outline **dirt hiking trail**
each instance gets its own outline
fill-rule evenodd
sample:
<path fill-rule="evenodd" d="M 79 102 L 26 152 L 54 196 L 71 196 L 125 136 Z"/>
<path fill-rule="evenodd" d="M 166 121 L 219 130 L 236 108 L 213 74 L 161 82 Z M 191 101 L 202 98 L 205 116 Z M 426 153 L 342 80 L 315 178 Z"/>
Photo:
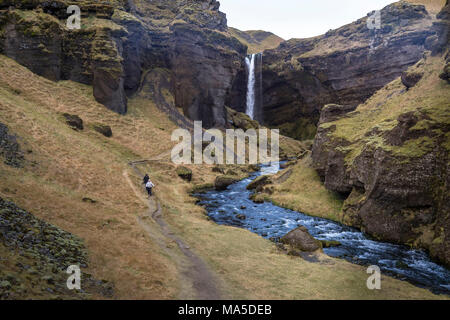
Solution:
<path fill-rule="evenodd" d="M 192 299 L 207 300 L 218 300 L 223 299 L 220 291 L 217 285 L 219 282 L 216 275 L 199 256 L 197 256 L 183 240 L 171 231 L 170 227 L 165 221 L 160 203 L 155 195 L 147 199 L 141 191 L 133 184 L 126 169 L 123 173 L 126 180 L 139 200 L 146 205 L 148 209 L 143 216 L 137 218 L 139 224 L 145 231 L 159 246 L 164 251 L 176 262 L 176 268 L 181 276 L 181 286 L 179 294 L 177 298 L 184 300 Z M 141 177 L 145 176 L 136 165 L 158 161 L 162 161 L 171 152 L 166 152 L 152 159 L 129 162 L 130 167 Z M 171 242 L 176 243 L 179 251 L 167 244 Z M 149 219 L 153 220 L 156 224 L 149 223 Z"/>

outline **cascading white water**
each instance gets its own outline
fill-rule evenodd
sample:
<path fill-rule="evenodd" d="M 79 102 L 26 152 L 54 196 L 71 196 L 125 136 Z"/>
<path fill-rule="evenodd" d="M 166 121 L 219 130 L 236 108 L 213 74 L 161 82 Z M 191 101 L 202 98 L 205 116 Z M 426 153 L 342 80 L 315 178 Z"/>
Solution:
<path fill-rule="evenodd" d="M 245 60 L 247 67 L 248 73 L 247 96 L 246 114 L 252 119 L 254 119 L 255 99 L 255 66 L 256 54 L 252 54 L 251 56 L 246 56 Z"/>

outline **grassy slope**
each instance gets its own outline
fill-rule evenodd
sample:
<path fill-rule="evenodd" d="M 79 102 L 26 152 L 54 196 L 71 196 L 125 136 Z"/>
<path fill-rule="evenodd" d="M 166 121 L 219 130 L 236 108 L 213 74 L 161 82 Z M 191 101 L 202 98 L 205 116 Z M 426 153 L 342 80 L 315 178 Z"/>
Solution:
<path fill-rule="evenodd" d="M 274 194 L 269 197 L 271 201 L 281 206 L 315 216 L 337 221 L 343 204 L 339 197 L 325 188 L 318 175 L 311 165 L 311 157 L 308 155 L 292 167 L 292 174 L 287 180 L 280 184 L 274 184 Z"/>
<path fill-rule="evenodd" d="M 229 26 L 228 32 L 230 35 L 238 39 L 242 43 L 248 46 L 248 54 L 259 53 L 265 51 L 263 50 L 272 49 L 278 47 L 280 43 L 284 41 L 283 39 L 276 35 L 272 33 L 263 31 L 256 30 L 248 31 L 243 31 L 230 27 Z"/>
<path fill-rule="evenodd" d="M 424 75 L 417 85 L 407 91 L 399 78 L 390 83 L 380 90 L 346 117 L 340 119 L 336 121 L 323 124 L 323 128 L 336 125 L 336 130 L 331 133 L 333 137 L 348 141 L 352 144 L 342 151 L 347 151 L 346 162 L 350 165 L 366 146 L 379 147 L 392 152 L 394 155 L 406 157 L 420 157 L 432 150 L 439 140 L 448 141 L 448 134 L 437 129 L 432 131 L 433 136 L 425 136 L 409 140 L 399 147 L 394 147 L 387 144 L 382 137 L 382 133 L 393 129 L 398 123 L 397 118 L 402 114 L 408 112 L 422 113 L 428 116 L 429 120 L 421 120 L 411 130 L 418 130 L 425 129 L 432 127 L 434 123 L 441 123 L 450 124 L 450 95 L 449 84 L 439 78 L 439 74 L 443 70 L 444 62 L 441 57 L 430 57 L 419 63 L 418 68 L 424 70 Z M 377 134 L 368 134 L 376 129 Z M 443 146 L 449 147 L 448 143 Z M 446 134 L 446 138 L 441 137 Z"/>
<path fill-rule="evenodd" d="M 38 216 L 84 239 L 91 258 L 89 270 L 95 277 L 115 281 L 117 298 L 175 298 L 182 284 L 174 266 L 176 257 L 168 256 L 139 226 L 135 217 L 142 216 L 146 209 L 141 199 L 136 197 L 123 175 L 124 169 L 129 172 L 138 186 L 139 180 L 126 165 L 128 160 L 142 158 L 150 158 L 170 149 L 170 134 L 174 126 L 148 101 L 130 100 L 130 114 L 123 116 L 116 115 L 94 101 L 91 87 L 71 82 L 54 83 L 37 76 L 8 58 L 0 56 L 0 122 L 7 124 L 12 132 L 20 136 L 23 149 L 33 151 L 27 154 L 28 165 L 23 169 L 13 169 L 0 163 L 0 196 L 9 199 Z M 167 219 L 193 249 L 208 262 L 221 278 L 221 285 L 229 298 L 349 299 L 437 298 L 429 292 L 392 278 L 384 278 L 381 291 L 369 291 L 365 286 L 367 275 L 364 268 L 343 261 L 322 256 L 322 263 L 310 263 L 304 260 L 280 254 L 272 243 L 248 231 L 217 225 L 207 219 L 204 213 L 186 193 L 193 185 L 181 181 L 174 173 L 172 164 L 168 162 L 150 166 L 150 170 Z M 76 132 L 66 126 L 58 112 L 68 112 L 80 115 L 87 125 L 84 131 Z M 109 140 L 95 132 L 89 126 L 96 121 L 111 125 L 115 136 Z M 210 182 L 213 178 L 209 167 L 194 167 L 195 183 Z M 99 201 L 96 205 L 82 202 L 83 196 Z M 150 229 L 157 234 L 158 228 L 149 220 Z M 172 243 L 166 243 L 166 247 L 177 247 Z"/>
<path fill-rule="evenodd" d="M 432 126 L 434 122 L 443 123 L 450 123 L 449 103 L 450 99 L 449 85 L 438 77 L 443 68 L 443 60 L 438 57 L 430 57 L 423 62 L 419 68 L 425 70 L 422 80 L 414 87 L 407 91 L 399 78 L 388 84 L 346 117 L 321 125 L 325 127 L 336 126 L 336 130 L 331 133 L 334 137 L 348 141 L 352 144 L 344 149 L 347 153 L 346 162 L 350 165 L 366 146 L 374 146 L 384 148 L 391 151 L 397 156 L 410 157 L 418 157 L 423 155 L 433 148 L 440 139 L 447 142 L 443 145 L 450 150 L 449 135 L 447 132 L 445 139 L 441 136 L 446 133 L 434 130 L 434 137 L 421 137 L 408 141 L 401 146 L 395 147 L 387 145 L 381 135 L 385 131 L 393 129 L 398 123 L 397 119 L 400 114 L 411 111 L 425 113 L 431 120 L 421 120 L 413 129 L 420 130 Z M 342 204 L 335 195 L 325 189 L 318 176 L 309 164 L 310 159 L 305 159 L 293 167 L 293 175 L 286 181 L 279 185 L 275 185 L 275 193 L 270 198 L 286 207 L 313 215 L 338 220 L 339 214 Z M 367 134 L 377 128 L 377 134 Z"/>

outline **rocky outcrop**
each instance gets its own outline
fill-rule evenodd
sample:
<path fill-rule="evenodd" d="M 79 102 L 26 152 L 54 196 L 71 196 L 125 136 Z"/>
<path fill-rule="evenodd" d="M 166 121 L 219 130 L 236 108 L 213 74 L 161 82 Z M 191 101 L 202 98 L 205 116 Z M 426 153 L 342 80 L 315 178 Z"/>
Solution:
<path fill-rule="evenodd" d="M 235 177 L 232 177 L 224 175 L 222 176 L 217 176 L 215 180 L 214 186 L 216 190 L 221 191 L 226 190 L 230 185 L 240 180 Z"/>
<path fill-rule="evenodd" d="M 436 32 L 432 27 L 433 19 L 421 5 L 414 5 L 404 2 L 398 2 L 381 9 L 381 29 L 369 29 L 367 25 L 368 16 L 335 30 L 331 30 L 324 35 L 307 39 L 293 39 L 282 43 L 278 48 L 264 51 L 263 82 L 264 124 L 281 129 L 281 133 L 301 139 L 310 138 L 314 136 L 321 109 L 327 104 L 334 103 L 356 107 L 379 89 L 399 76 L 410 66 L 414 64 L 422 58 L 425 47 L 426 40 Z"/>
<path fill-rule="evenodd" d="M 145 1 L 115 1 L 107 4 L 90 1 L 76 2 L 82 13 L 80 30 L 70 30 L 64 25 L 68 16 L 65 10 L 70 3 L 64 0 L 27 2 L 8 0 L 0 2 L 0 53 L 9 56 L 36 73 L 54 81 L 65 79 L 92 85 L 95 99 L 112 110 L 124 115 L 127 111 L 127 98 L 146 87 L 141 85 L 143 75 L 160 68 L 169 70 L 171 80 L 169 94 L 174 96 L 176 106 L 181 107 L 191 120 L 202 120 L 205 127 L 224 127 L 226 123 L 225 102 L 238 71 L 242 69 L 247 47 L 228 34 L 225 15 L 219 11 L 219 3 L 214 0 L 189 1 L 179 0 L 175 1 L 163 0 L 156 3 Z"/>
<path fill-rule="evenodd" d="M 296 250 L 300 250 L 302 252 L 314 252 L 322 249 L 322 245 L 321 242 L 310 235 L 306 227 L 301 226 L 291 231 L 280 239 L 280 242 L 284 244 L 289 245 L 292 249 Z"/>
<path fill-rule="evenodd" d="M 38 219 L 28 212 L 18 207 L 13 203 L 0 198 L 0 253 L 4 259 L 0 259 L 0 299 L 48 298 L 57 299 L 83 299 L 90 298 L 92 294 L 101 295 L 105 297 L 112 297 L 114 290 L 112 283 L 96 280 L 90 274 L 83 272 L 82 279 L 83 291 L 68 290 L 66 285 L 68 276 L 66 270 L 71 265 L 76 265 L 82 268 L 87 268 L 88 257 L 82 240 L 69 233 Z"/>
<path fill-rule="evenodd" d="M 357 110 L 337 105 L 328 105 L 322 111 L 312 153 L 313 165 L 327 188 L 340 194 L 345 200 L 340 220 L 346 224 L 360 228 L 378 239 L 427 249 L 432 257 L 450 266 L 450 244 L 449 189 L 450 184 L 449 157 L 450 148 L 449 141 L 449 84 L 439 78 L 440 69 L 446 62 L 445 54 L 433 56 L 426 54 L 424 59 L 415 65 L 404 74 L 375 94 L 365 103 L 358 106 Z M 411 89 L 406 91 L 405 85 Z M 421 76 L 410 76 L 416 74 Z"/>
<path fill-rule="evenodd" d="M 268 184 L 271 184 L 271 177 L 267 175 L 263 175 L 253 180 L 246 188 L 249 190 L 256 190 L 263 189 L 261 188 Z"/>
<path fill-rule="evenodd" d="M 189 182 L 192 180 L 192 170 L 191 170 L 188 168 L 182 166 L 178 166 L 176 170 L 177 175 L 182 179 Z"/>
<path fill-rule="evenodd" d="M 23 166 L 24 162 L 24 155 L 17 140 L 16 136 L 9 133 L 9 129 L 5 124 L 0 123 L 0 157 L 4 158 L 4 163 L 10 166 L 19 168 Z"/>

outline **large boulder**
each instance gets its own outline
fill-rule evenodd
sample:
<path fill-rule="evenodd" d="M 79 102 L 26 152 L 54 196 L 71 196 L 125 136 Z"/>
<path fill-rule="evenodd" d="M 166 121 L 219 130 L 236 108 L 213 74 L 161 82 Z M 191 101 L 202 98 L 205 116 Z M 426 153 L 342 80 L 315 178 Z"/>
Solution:
<path fill-rule="evenodd" d="M 321 242 L 310 235 L 306 227 L 301 226 L 291 231 L 280 239 L 281 243 L 288 245 L 295 250 L 299 250 L 305 252 L 314 252 L 323 248 Z"/>
<path fill-rule="evenodd" d="M 84 129 L 83 120 L 77 115 L 70 114 L 68 113 L 64 113 L 63 116 L 65 118 L 66 124 L 75 130 L 82 130 Z"/>
<path fill-rule="evenodd" d="M 259 189 L 266 185 L 271 183 L 271 179 L 270 176 L 266 175 L 262 175 L 264 176 L 260 176 L 252 181 L 247 187 L 248 190 L 252 190 Z"/>
<path fill-rule="evenodd" d="M 232 184 L 238 181 L 238 179 L 237 178 L 223 175 L 224 176 L 220 176 L 216 177 L 214 185 L 216 190 L 221 191 L 225 190 Z"/>

